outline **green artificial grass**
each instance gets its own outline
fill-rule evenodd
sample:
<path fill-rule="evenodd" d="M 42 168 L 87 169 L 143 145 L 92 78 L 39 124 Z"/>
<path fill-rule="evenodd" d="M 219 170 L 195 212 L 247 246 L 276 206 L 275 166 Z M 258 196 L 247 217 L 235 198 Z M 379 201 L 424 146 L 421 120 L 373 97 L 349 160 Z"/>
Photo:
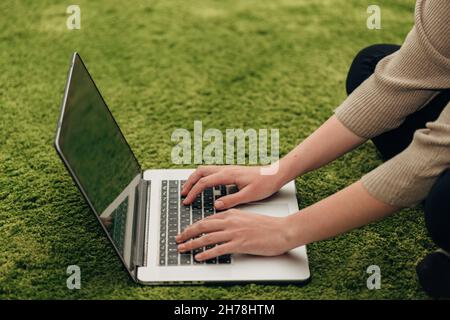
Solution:
<path fill-rule="evenodd" d="M 426 234 L 421 209 L 407 209 L 385 220 L 308 247 L 313 281 L 304 287 L 265 285 L 147 287 L 132 283 L 54 150 L 52 145 L 70 58 L 73 51 L 80 52 L 136 155 L 144 168 L 172 167 L 170 153 L 173 146 L 169 136 L 176 127 L 192 129 L 194 120 L 203 120 L 203 128 L 280 128 L 281 154 L 286 153 L 322 123 L 345 98 L 344 82 L 349 65 L 359 49 L 375 43 L 401 43 L 413 23 L 413 0 L 382 1 L 382 30 L 367 30 L 366 23 L 368 1 L 336 0 L 128 1 L 77 1 L 81 8 L 81 30 L 68 31 L 66 27 L 66 3 L 58 1 L 7 1 L 1 1 L 0 43 L 0 299 L 96 298 L 107 299 L 250 299 L 254 298 L 269 299 L 419 299 L 427 298 L 418 285 L 415 270 L 416 263 L 435 247 Z M 296 180 L 300 207 L 309 205 L 343 188 L 381 163 L 372 144 L 368 143 L 328 166 Z M 66 285 L 66 267 L 75 264 L 81 266 L 82 290 L 67 290 Z M 368 290 L 366 268 L 371 265 L 380 265 L 382 281 L 381 290 Z"/>

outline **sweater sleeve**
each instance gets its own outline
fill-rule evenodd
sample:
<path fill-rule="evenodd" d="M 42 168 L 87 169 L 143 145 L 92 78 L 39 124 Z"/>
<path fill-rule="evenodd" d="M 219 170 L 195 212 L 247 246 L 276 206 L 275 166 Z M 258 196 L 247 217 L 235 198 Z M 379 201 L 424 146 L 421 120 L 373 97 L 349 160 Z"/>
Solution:
<path fill-rule="evenodd" d="M 418 0 L 416 4 L 415 25 L 408 35 L 400 50 L 379 62 L 373 75 L 358 87 L 336 111 L 337 118 L 348 128 L 361 137 L 370 138 L 400 126 L 406 116 L 418 110 L 443 89 L 450 89 L 450 1 Z M 425 198 L 439 175 L 450 166 L 450 102 L 436 121 L 427 123 L 426 128 L 417 130 L 411 144 L 401 153 L 364 176 L 361 180 L 363 185 L 373 197 L 391 205 L 407 207 L 415 205 Z"/>
<path fill-rule="evenodd" d="M 436 121 L 427 123 L 426 128 L 422 129 L 416 131 L 412 142 L 404 151 L 367 174 L 361 180 L 364 186 L 372 196 L 386 203 L 397 206 L 406 207 L 416 205 L 426 197 L 435 181 L 442 172 L 450 167 L 450 102 Z"/>
<path fill-rule="evenodd" d="M 450 88 L 450 1 L 435 1 L 417 0 L 415 15 L 415 25 L 406 38 L 401 48 L 393 54 L 382 59 L 377 65 L 374 74 L 359 86 L 336 110 L 336 117 L 349 129 L 360 137 L 371 138 L 401 125 L 406 116 L 418 110 L 437 94 L 439 90 Z"/>

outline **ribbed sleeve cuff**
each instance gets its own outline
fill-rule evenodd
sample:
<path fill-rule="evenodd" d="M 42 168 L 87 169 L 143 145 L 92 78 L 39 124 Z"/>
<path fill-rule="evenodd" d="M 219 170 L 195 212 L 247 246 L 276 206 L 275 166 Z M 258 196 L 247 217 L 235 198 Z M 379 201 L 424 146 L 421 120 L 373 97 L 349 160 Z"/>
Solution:
<path fill-rule="evenodd" d="M 427 195 L 432 185 L 432 181 L 429 183 L 423 183 L 426 181 L 422 181 L 418 184 L 414 183 L 416 171 L 415 170 L 401 161 L 391 160 L 380 166 L 362 177 L 361 181 L 366 190 L 375 198 L 387 204 L 400 207 L 413 207 L 420 203 Z"/>
<path fill-rule="evenodd" d="M 450 167 L 450 124 L 450 104 L 449 104 L 442 113 L 437 122 L 427 124 L 427 128 L 419 130 L 415 133 L 413 141 L 410 146 L 401 153 L 396 156 L 362 177 L 361 181 L 363 185 L 372 196 L 388 204 L 403 207 L 411 207 L 416 205 L 425 199 L 433 185 L 441 173 Z"/>
<path fill-rule="evenodd" d="M 357 117 L 355 110 L 344 103 L 335 109 L 334 113 L 336 117 L 339 121 L 343 125 L 349 130 L 356 135 L 362 138 L 367 139 L 371 138 L 370 130 L 364 129 L 365 122 L 359 120 L 354 118 Z"/>

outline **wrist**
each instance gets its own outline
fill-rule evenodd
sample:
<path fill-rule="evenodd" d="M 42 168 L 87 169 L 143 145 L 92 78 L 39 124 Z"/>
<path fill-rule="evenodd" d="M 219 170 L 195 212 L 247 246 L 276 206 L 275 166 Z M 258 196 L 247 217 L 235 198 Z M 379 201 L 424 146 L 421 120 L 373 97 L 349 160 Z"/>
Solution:
<path fill-rule="evenodd" d="M 274 177 L 274 180 L 277 185 L 279 189 L 285 185 L 287 183 L 296 177 L 291 171 L 292 171 L 287 159 L 283 158 L 278 161 L 273 165 L 276 165 L 276 173 Z"/>
<path fill-rule="evenodd" d="M 286 180 L 286 172 L 284 172 L 285 168 L 281 164 L 279 159 L 277 162 L 273 163 L 270 165 L 260 167 L 260 175 L 269 181 L 270 185 L 273 186 L 274 192 L 275 192 L 282 188 L 289 180 Z"/>
<path fill-rule="evenodd" d="M 283 185 L 292 180 L 303 175 L 303 174 L 307 172 L 303 167 L 301 162 L 297 154 L 289 154 L 279 160 L 279 178 L 283 181 Z"/>
<path fill-rule="evenodd" d="M 295 213 L 282 218 L 283 220 L 282 225 L 283 223 L 282 231 L 285 238 L 286 247 L 286 251 L 290 250 L 292 249 L 307 244 L 303 241 L 301 236 L 302 234 L 301 230 L 299 230 L 299 225 L 302 225 L 298 221 L 299 216 L 299 212 Z"/>

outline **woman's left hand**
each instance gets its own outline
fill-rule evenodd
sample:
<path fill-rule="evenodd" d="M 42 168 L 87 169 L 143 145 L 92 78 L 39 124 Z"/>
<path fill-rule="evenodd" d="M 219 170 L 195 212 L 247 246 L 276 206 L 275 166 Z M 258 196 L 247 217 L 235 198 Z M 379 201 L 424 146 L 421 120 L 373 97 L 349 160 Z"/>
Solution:
<path fill-rule="evenodd" d="M 266 256 L 274 256 L 282 254 L 295 247 L 290 243 L 291 239 L 289 232 L 289 228 L 288 217 L 274 217 L 245 212 L 238 209 L 232 209 L 210 216 L 187 227 L 183 232 L 176 236 L 177 243 L 180 243 L 178 247 L 179 252 L 185 252 L 209 245 L 219 244 L 216 246 L 194 256 L 197 261 L 202 261 L 226 254 L 237 253 L 241 253 Z"/>

